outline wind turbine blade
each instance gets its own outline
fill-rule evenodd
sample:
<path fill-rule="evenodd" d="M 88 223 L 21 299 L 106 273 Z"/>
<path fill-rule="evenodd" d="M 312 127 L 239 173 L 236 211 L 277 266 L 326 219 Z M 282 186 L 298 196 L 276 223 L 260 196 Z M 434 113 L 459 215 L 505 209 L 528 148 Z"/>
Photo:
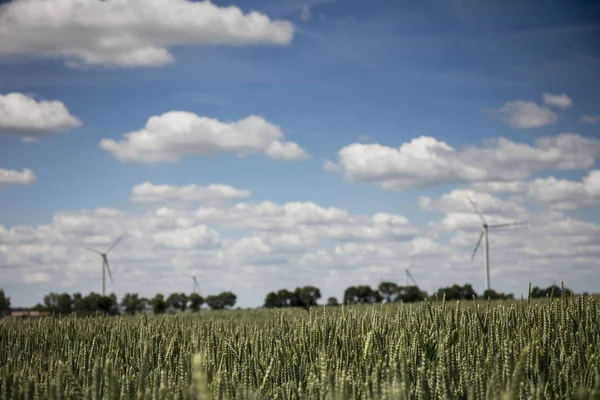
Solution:
<path fill-rule="evenodd" d="M 82 247 L 85 249 L 89 251 L 97 254 L 102 255 L 102 253 L 98 251 L 87 247 Z"/>
<path fill-rule="evenodd" d="M 472 255 L 472 262 L 474 258 L 478 249 L 479 248 L 483 238 L 485 232 L 482 229 L 482 231 L 476 245 Z"/>
<path fill-rule="evenodd" d="M 522 221 L 521 221 L 517 221 L 515 222 L 507 223 L 503 223 L 491 225 L 489 225 L 489 227 L 494 228 L 511 226 L 524 225 L 527 223 Z"/>
<path fill-rule="evenodd" d="M 111 271 L 109 266 L 108 259 L 105 258 L 104 263 L 106 267 L 111 283 L 112 284 L 114 284 L 114 282 Z"/>
<path fill-rule="evenodd" d="M 106 254 L 108 254 L 121 240 L 125 235 L 127 233 L 125 232 L 120 236 L 115 240 L 115 241 L 108 249 L 105 253 Z"/>
<path fill-rule="evenodd" d="M 487 224 L 483 216 L 470 196 L 467 196 L 469 201 L 476 212 L 477 213 L 481 220 L 484 225 Z"/>
<path fill-rule="evenodd" d="M 409 277 L 415 285 L 415 286 L 419 286 L 418 285 L 413 275 L 407 270 L 408 271 L 406 271 Z"/>

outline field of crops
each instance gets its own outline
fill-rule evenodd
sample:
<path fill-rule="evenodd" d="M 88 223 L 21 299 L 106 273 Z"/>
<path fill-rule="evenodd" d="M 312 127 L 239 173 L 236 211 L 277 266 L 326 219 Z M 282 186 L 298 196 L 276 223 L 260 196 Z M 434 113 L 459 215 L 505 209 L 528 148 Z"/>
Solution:
<path fill-rule="evenodd" d="M 0 319 L 0 394 L 3 399 L 58 399 L 69 398 L 104 399 L 171 399 L 212 398 L 235 399 L 250 398 L 273 399 L 433 399 L 558 398 L 600 399 L 600 303 L 596 297 L 564 297 L 530 304 L 527 300 L 508 303 L 465 302 L 461 304 L 440 302 L 389 306 L 323 307 L 310 310 L 204 312 L 197 315 L 176 315 L 149 317 L 44 318 L 27 320 Z"/>

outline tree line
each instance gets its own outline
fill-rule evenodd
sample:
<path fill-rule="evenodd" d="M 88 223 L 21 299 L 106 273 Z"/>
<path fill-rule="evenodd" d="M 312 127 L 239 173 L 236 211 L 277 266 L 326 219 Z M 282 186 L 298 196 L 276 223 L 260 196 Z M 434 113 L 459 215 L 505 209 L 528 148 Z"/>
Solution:
<path fill-rule="evenodd" d="M 381 282 L 377 288 L 373 288 L 367 285 L 351 286 L 344 291 L 343 304 L 350 304 L 403 303 L 408 303 L 424 301 L 425 299 L 438 300 L 444 299 L 448 301 L 481 299 L 502 300 L 514 299 L 514 295 L 488 290 L 484 291 L 481 296 L 476 293 L 471 284 L 466 284 L 462 286 L 455 284 L 451 286 L 438 289 L 436 293 L 431 296 L 417 286 L 402 286 L 392 282 Z M 296 287 L 293 291 L 285 289 L 268 293 L 265 299 L 264 307 L 269 308 L 300 307 L 307 309 L 312 306 L 316 305 L 321 296 L 320 290 L 314 286 Z M 554 284 L 546 288 L 533 287 L 530 294 L 531 298 L 544 298 L 548 296 L 561 296 L 561 289 Z M 329 307 L 339 305 L 337 298 L 329 297 L 326 303 Z M 571 290 L 564 288 L 565 294 L 573 294 Z"/>
<path fill-rule="evenodd" d="M 166 297 L 160 293 L 151 298 L 140 297 L 137 293 L 126 293 L 119 302 L 115 294 L 105 296 L 92 292 L 85 296 L 80 293 L 71 294 L 67 293 L 56 293 L 52 292 L 44 296 L 43 301 L 30 309 L 34 311 L 45 311 L 57 314 L 65 314 L 76 313 L 80 315 L 93 314 L 99 312 L 110 315 L 126 314 L 133 315 L 144 310 L 152 310 L 154 314 L 163 314 L 167 312 L 190 310 L 197 313 L 204 304 L 214 311 L 233 307 L 237 301 L 237 297 L 233 292 L 227 291 L 216 295 L 202 296 L 197 293 L 192 293 L 188 296 L 184 293 L 173 293 Z M 0 288 L 0 314 L 10 312 L 10 298 L 5 296 L 4 291 Z"/>
<path fill-rule="evenodd" d="M 237 297 L 233 292 L 228 291 L 204 297 L 197 293 L 172 293 L 167 297 L 160 293 L 151 298 L 140 297 L 137 293 L 126 293 L 119 302 L 115 294 L 105 296 L 92 292 L 84 297 L 80 292 L 72 295 L 65 293 L 50 293 L 44 296 L 43 301 L 32 308 L 33 311 L 45 311 L 57 314 L 65 314 L 76 313 L 80 315 L 93 314 L 99 312 L 110 315 L 126 314 L 133 315 L 144 310 L 152 310 L 154 314 L 163 314 L 167 312 L 184 311 L 199 312 L 203 305 L 213 310 L 231 309 L 236 303 Z M 351 286 L 344 291 L 343 304 L 409 303 L 422 301 L 426 299 L 448 301 L 482 299 L 503 300 L 514 299 L 514 295 L 497 292 L 493 290 L 485 290 L 481 296 L 476 293 L 471 284 L 455 285 L 438 289 L 433 295 L 429 295 L 417 286 L 402 286 L 392 282 L 381 282 L 376 289 L 367 285 Z M 314 286 L 296 287 L 293 291 L 283 289 L 268 293 L 265 298 L 263 308 L 279 308 L 298 307 L 306 309 L 318 305 L 318 301 L 321 297 L 320 289 Z M 552 285 L 546 288 L 532 287 L 529 296 L 532 298 L 559 297 L 564 289 L 566 295 L 574 294 L 570 289 Z M 0 316 L 11 313 L 10 299 L 0 288 Z M 326 306 L 339 306 L 337 298 L 329 297 L 326 302 Z M 589 295 L 586 291 L 583 295 Z"/>

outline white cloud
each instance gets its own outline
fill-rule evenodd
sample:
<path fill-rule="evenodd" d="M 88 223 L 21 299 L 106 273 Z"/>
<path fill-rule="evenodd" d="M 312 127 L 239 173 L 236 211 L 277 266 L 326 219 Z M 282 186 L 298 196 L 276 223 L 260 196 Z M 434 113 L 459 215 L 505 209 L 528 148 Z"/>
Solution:
<path fill-rule="evenodd" d="M 84 243 L 88 244 L 89 245 L 96 245 L 111 242 L 111 238 L 106 235 L 105 235 L 99 234 L 101 235 L 94 235 L 86 236 L 84 239 Z"/>
<path fill-rule="evenodd" d="M 470 212 L 450 212 L 444 215 L 439 224 L 440 228 L 450 231 L 460 231 L 481 230 L 482 223 L 476 212 L 472 211 Z M 515 222 L 517 219 L 513 217 L 505 217 L 498 214 L 492 214 L 488 213 L 484 215 L 486 220 L 489 224 L 498 224 Z"/>
<path fill-rule="evenodd" d="M 49 224 L 37 226 L 0 227 L 0 263 L 5 281 L 13 287 L 31 282 L 31 276 L 49 276 L 50 280 L 40 287 L 40 298 L 31 298 L 31 302 L 40 301 L 44 291 L 86 292 L 99 289 L 99 261 L 97 256 L 81 249 L 85 245 L 104 250 L 123 230 L 128 232 L 124 239 L 109 255 L 115 281 L 114 291 L 120 296 L 129 290 L 152 296 L 155 292 L 182 291 L 181 285 L 191 284 L 190 276 L 198 274 L 204 293 L 233 290 L 245 305 L 259 305 L 269 290 L 314 283 L 324 290 L 342 291 L 348 276 L 329 275 L 329 259 L 338 269 L 351 271 L 355 281 L 363 279 L 364 267 L 377 264 L 392 270 L 397 261 L 413 250 L 413 242 L 418 232 L 404 216 L 385 213 L 357 215 L 335 207 L 325 207 L 309 202 L 296 202 L 280 204 L 270 202 L 250 203 L 244 202 L 235 204 L 222 203 L 218 206 L 202 206 L 194 210 L 183 207 L 169 207 L 149 208 L 132 211 L 101 209 L 59 212 L 53 217 Z M 361 249 L 385 247 L 373 261 L 367 251 L 363 256 L 335 254 L 336 246 Z M 436 244 L 423 242 L 416 245 L 422 253 L 437 252 Z"/>
<path fill-rule="evenodd" d="M 429 238 L 423 237 L 416 237 L 412 242 L 412 246 L 411 255 L 428 255 L 439 253 L 442 247 L 438 243 L 433 240 Z"/>
<path fill-rule="evenodd" d="M 193 184 L 181 186 L 169 185 L 157 185 L 150 182 L 144 182 L 133 187 L 131 193 L 131 201 L 136 202 L 145 203 L 168 202 L 172 201 L 193 202 L 198 201 L 208 203 L 218 202 L 230 199 L 245 198 L 252 196 L 249 190 L 238 189 L 229 185 L 216 184 L 212 184 L 205 186 L 200 186 Z"/>
<path fill-rule="evenodd" d="M 301 9 L 300 19 L 303 21 L 307 21 L 311 19 L 312 17 L 311 11 L 309 6 L 303 6 Z"/>
<path fill-rule="evenodd" d="M 80 121 L 72 115 L 61 101 L 36 100 L 33 96 L 15 92 L 4 95 L 0 95 L 0 134 L 22 135 L 26 141 L 30 142 L 35 140 L 35 138 L 51 133 L 68 131 L 81 125 Z"/>
<path fill-rule="evenodd" d="M 20 171 L 16 170 L 4 169 L 0 169 L 0 187 L 7 185 L 29 185 L 35 182 L 37 179 L 36 175 L 29 169 L 26 168 Z"/>
<path fill-rule="evenodd" d="M 274 159 L 287 160 L 297 160 L 306 159 L 310 157 L 297 143 L 291 142 L 274 141 L 268 145 L 266 150 L 266 154 L 270 157 Z"/>
<path fill-rule="evenodd" d="M 594 170 L 589 172 L 585 178 L 583 179 L 582 183 L 584 187 L 588 192 L 594 196 L 600 196 L 600 170 Z"/>
<path fill-rule="evenodd" d="M 486 171 L 466 164 L 455 156 L 455 150 L 446 144 L 431 137 L 421 136 L 401 145 L 399 149 L 395 149 L 377 144 L 352 144 L 339 150 L 338 155 L 340 165 L 348 179 L 355 181 L 365 181 L 372 182 L 383 188 L 393 190 L 401 190 L 414 187 L 434 186 L 449 181 L 465 181 L 483 179 Z"/>
<path fill-rule="evenodd" d="M 24 276 L 24 282 L 28 284 L 34 284 L 39 283 L 48 282 L 52 279 L 51 278 L 50 274 L 42 272 L 39 272 L 30 274 Z"/>
<path fill-rule="evenodd" d="M 507 216 L 524 213 L 526 209 L 513 202 L 504 201 L 489 194 L 466 189 L 457 189 L 445 194 L 438 199 L 434 199 L 430 197 L 424 196 L 419 197 L 418 202 L 419 207 L 424 210 L 446 213 L 451 213 L 462 212 L 471 213 L 475 211 L 469 201 L 469 197 L 475 202 L 480 212 L 486 215 L 491 213 L 503 215 Z"/>
<path fill-rule="evenodd" d="M 573 105 L 573 101 L 568 95 L 564 94 L 555 95 L 547 93 L 545 93 L 542 95 L 544 103 L 550 106 L 554 106 L 564 110 L 565 109 Z"/>
<path fill-rule="evenodd" d="M 309 202 L 278 204 L 272 202 L 224 204 L 218 207 L 204 205 L 196 209 L 165 207 L 133 211 L 102 209 L 58 212 L 47 225 L 0 228 L 0 264 L 15 304 L 36 303 L 48 291 L 84 292 L 100 289 L 99 261 L 97 256 L 80 249 L 86 243 L 102 249 L 125 230 L 129 233 L 109 256 L 116 284 L 108 287 L 120 296 L 127 292 L 137 292 L 144 296 L 192 289 L 191 275 L 198 275 L 203 295 L 226 290 L 235 291 L 242 306 L 259 306 L 269 291 L 309 284 L 320 287 L 325 298 L 331 295 L 340 297 L 347 286 L 362 282 L 374 286 L 382 279 L 404 282 L 403 269 L 409 265 L 409 255 L 416 255 L 411 270 L 421 287 L 426 290 L 455 283 L 471 282 L 479 292 L 483 288 L 482 257 L 471 263 L 469 257 L 478 235 L 480 220 L 462 201 L 461 191 L 456 191 L 431 200 L 427 208 L 445 213 L 429 234 L 416 228 L 403 216 L 384 213 L 359 215 L 334 207 L 325 207 Z M 548 285 L 554 280 L 566 279 L 567 286 L 576 288 L 597 285 L 591 273 L 597 266 L 600 238 L 600 225 L 566 218 L 561 213 L 531 214 L 529 226 L 510 229 L 497 229 L 490 233 L 492 284 L 498 290 L 515 292 L 524 291 L 529 280 L 535 285 Z M 511 220 L 520 207 L 482 193 L 470 192 L 491 222 Z M 450 229 L 451 241 L 437 237 L 435 233 Z M 520 275 L 518 283 L 511 280 L 516 274 Z"/>
<path fill-rule="evenodd" d="M 591 170 L 587 174 L 581 181 L 575 181 L 564 179 L 558 179 L 554 177 L 540 178 L 529 181 L 497 182 L 484 183 L 474 185 L 477 189 L 510 196 L 511 198 L 523 201 L 534 201 L 541 204 L 545 204 L 556 210 L 571 210 L 600 205 L 600 170 Z"/>
<path fill-rule="evenodd" d="M 194 212 L 194 220 L 198 222 L 217 224 L 220 228 L 249 229 L 255 232 L 271 233 L 282 232 L 301 235 L 312 238 L 321 237 L 333 240 L 350 241 L 366 241 L 374 239 L 387 240 L 404 240 L 413 236 L 416 232 L 403 217 L 382 213 L 377 213 L 369 217 L 363 216 L 352 216 L 346 210 L 330 207 L 322 207 L 312 202 L 293 202 L 280 205 L 270 202 L 238 203 L 229 208 L 217 207 L 202 207 Z"/>
<path fill-rule="evenodd" d="M 553 124 L 558 120 L 558 115 L 548 108 L 543 106 L 539 106 L 534 102 L 519 100 L 506 102 L 500 109 L 496 110 L 496 115 L 503 121 L 509 124 L 511 127 L 521 129 L 527 129 L 536 128 Z"/>
<path fill-rule="evenodd" d="M 121 161 L 126 162 L 156 163 L 161 162 L 177 162 L 185 156 L 205 156 L 223 153 L 233 153 L 241 157 L 262 151 L 272 158 L 290 160 L 302 159 L 309 156 L 296 143 L 283 141 L 284 137 L 280 127 L 269 122 L 259 116 L 251 115 L 236 122 L 221 122 L 215 119 L 199 116 L 193 113 L 180 111 L 172 111 L 156 116 L 150 117 L 143 129 L 125 134 L 123 140 L 118 142 L 112 139 L 102 139 L 100 143 L 101 148 L 111 153 Z"/>
<path fill-rule="evenodd" d="M 531 281 L 533 285 L 544 286 L 550 285 L 554 279 L 558 282 L 564 279 L 567 287 L 583 286 L 593 288 L 585 281 L 592 278 L 597 265 L 596 257 L 600 254 L 600 225 L 567 217 L 560 212 L 548 211 L 537 206 L 526 210 L 527 225 L 491 229 L 489 234 L 492 287 L 498 289 L 505 285 L 518 287 L 525 291 L 527 282 Z M 459 211 L 466 208 L 464 204 L 453 201 L 453 193 L 451 192 L 429 202 L 437 207 L 427 208 L 446 213 L 439 222 L 431 223 L 432 228 L 451 231 L 450 243 L 452 247 L 450 262 L 453 276 L 469 274 L 475 281 L 475 287 L 483 288 L 483 253 L 477 255 L 474 262 L 469 261 L 481 229 L 481 222 L 474 212 Z M 481 209 L 486 208 L 484 198 L 488 199 L 488 211 L 483 211 L 489 223 L 512 222 L 514 217 L 507 218 L 500 204 L 515 204 L 511 208 L 517 208 L 521 205 L 480 194 L 479 200 Z M 494 214 L 493 208 L 500 209 Z"/>
<path fill-rule="evenodd" d="M 324 164 L 323 165 L 323 169 L 329 172 L 338 172 L 342 171 L 342 167 L 338 164 L 335 163 L 330 160 L 325 160 Z"/>
<path fill-rule="evenodd" d="M 196 2 L 183 0 L 55 0 L 18 0 L 0 6 L 0 55 L 30 55 L 44 57 L 61 57 L 67 60 L 67 65 L 98 65 L 106 67 L 139 67 L 160 66 L 174 62 L 174 58 L 168 49 L 173 46 L 226 45 L 232 46 L 264 44 L 287 45 L 293 39 L 294 27 L 290 22 L 272 19 L 259 12 L 244 13 L 235 6 L 219 7 L 208 1 Z"/>
<path fill-rule="evenodd" d="M 205 225 L 194 226 L 194 227 L 166 230 L 152 234 L 152 239 L 156 242 L 167 247 L 177 249 L 187 249 L 219 246 L 221 242 L 219 233 Z"/>
<path fill-rule="evenodd" d="M 581 123 L 596 124 L 600 123 L 600 115 L 593 116 L 587 115 L 583 115 L 580 119 L 580 121 Z"/>
<path fill-rule="evenodd" d="M 600 139 L 586 138 L 576 134 L 563 134 L 556 136 L 538 138 L 533 146 L 501 138 L 490 140 L 486 147 L 469 146 L 458 151 L 445 143 L 430 137 L 422 136 L 402 144 L 398 149 L 376 144 L 365 144 L 355 143 L 344 147 L 338 151 L 338 164 L 348 180 L 372 183 L 383 189 L 398 191 L 417 188 L 433 187 L 448 184 L 517 180 L 529 177 L 533 172 L 543 170 L 563 170 L 592 168 L 595 164 L 595 159 L 600 153 Z"/>

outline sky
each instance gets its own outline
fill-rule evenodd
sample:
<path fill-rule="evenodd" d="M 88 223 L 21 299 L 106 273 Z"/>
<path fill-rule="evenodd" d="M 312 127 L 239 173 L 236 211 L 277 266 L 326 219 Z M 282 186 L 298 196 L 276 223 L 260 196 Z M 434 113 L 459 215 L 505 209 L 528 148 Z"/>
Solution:
<path fill-rule="evenodd" d="M 345 288 L 355 285 L 377 286 L 383 280 L 404 284 L 407 267 L 421 288 L 430 293 L 439 287 L 470 283 L 480 295 L 486 287 L 483 248 L 471 258 L 483 225 L 469 201 L 471 197 L 489 224 L 526 221 L 525 225 L 489 229 L 491 288 L 521 296 L 529 284 L 544 287 L 561 282 L 577 292 L 600 292 L 600 76 L 600 3 L 596 1 L 394 0 L 249 0 L 202 2 L 184 0 L 14 0 L 0 2 L 0 171 L 0 284 L 15 306 L 32 306 L 50 292 L 86 293 L 101 291 L 101 258 L 83 247 L 104 251 L 122 232 L 128 232 L 108 256 L 115 283 L 107 282 L 107 291 L 117 295 L 191 292 L 196 275 L 203 296 L 233 290 L 241 307 L 259 307 L 268 292 L 308 285 L 320 287 L 323 303 L 330 295 L 342 299 Z"/>

